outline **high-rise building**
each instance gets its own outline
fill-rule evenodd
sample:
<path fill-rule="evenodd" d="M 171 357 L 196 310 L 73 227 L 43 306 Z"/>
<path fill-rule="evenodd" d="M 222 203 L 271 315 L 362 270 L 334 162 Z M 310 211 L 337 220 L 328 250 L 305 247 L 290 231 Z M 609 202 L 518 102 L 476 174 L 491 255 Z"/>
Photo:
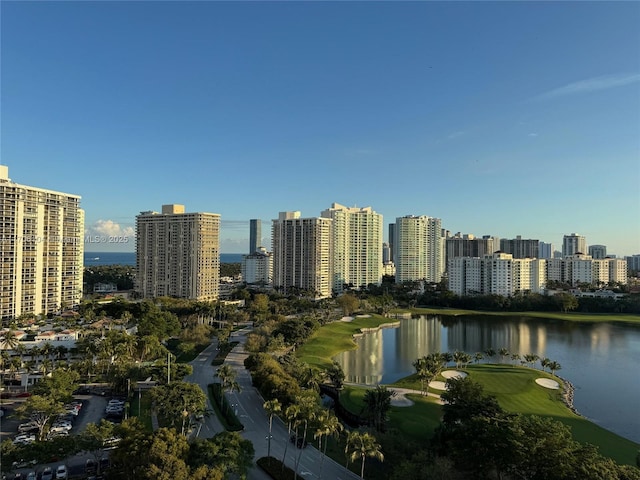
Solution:
<path fill-rule="evenodd" d="M 84 213 L 80 206 L 80 196 L 53 191 L 14 183 L 8 178 L 8 166 L 0 166 L 0 274 L 0 318 L 9 319 L 25 314 L 49 314 L 79 304 L 82 296 L 84 236 Z"/>
<path fill-rule="evenodd" d="M 539 240 L 535 239 L 522 239 L 522 237 L 518 235 L 515 239 L 500 239 L 500 249 L 503 253 L 507 253 L 512 255 L 514 259 L 531 258 L 538 258 L 539 248 Z"/>
<path fill-rule="evenodd" d="M 356 288 L 366 287 L 370 284 L 380 285 L 382 277 L 382 251 L 383 217 L 368 207 L 361 208 L 344 206 L 334 202 L 331 207 L 321 212 L 321 217 L 332 219 L 331 236 L 331 273 L 334 292 L 339 293 L 343 291 L 345 285 Z"/>
<path fill-rule="evenodd" d="M 607 256 L 607 247 L 604 245 L 590 245 L 588 248 L 588 255 L 589 255 L 594 259 L 605 259 Z"/>
<path fill-rule="evenodd" d="M 211 213 L 185 213 L 184 205 L 162 205 L 162 213 L 151 211 L 142 212 L 136 218 L 136 290 L 145 298 L 167 296 L 205 301 L 218 300 L 220 270 L 219 245 L 220 215 Z"/>
<path fill-rule="evenodd" d="M 575 233 L 563 236 L 562 256 L 563 258 L 574 255 L 579 253 L 587 255 L 587 250 L 586 239 L 585 237 Z"/>
<path fill-rule="evenodd" d="M 476 257 L 481 258 L 492 253 L 499 248 L 494 248 L 494 238 L 487 236 L 481 238 L 477 238 L 471 234 L 462 234 L 458 233 L 445 239 L 446 249 L 446 257 L 447 261 L 454 258 L 461 257 Z"/>
<path fill-rule="evenodd" d="M 553 244 L 549 243 L 541 242 L 539 244 L 538 258 L 543 259 L 549 259 L 553 258 Z"/>
<path fill-rule="evenodd" d="M 332 220 L 327 218 L 301 218 L 299 210 L 294 212 L 280 212 L 278 219 L 272 220 L 273 283 L 274 288 L 278 289 L 286 294 L 299 291 L 317 298 L 325 298 L 331 296 L 332 292 L 331 271 L 331 228 Z"/>
<path fill-rule="evenodd" d="M 625 259 L 626 263 L 627 261 L 627 267 L 628 271 L 639 272 L 640 272 L 640 254 L 634 254 L 636 255 L 626 256 Z"/>
<path fill-rule="evenodd" d="M 272 284 L 272 271 L 273 267 L 272 262 L 272 254 L 268 252 L 265 247 L 259 247 L 258 250 L 251 254 L 247 255 L 243 255 L 243 259 L 241 265 L 241 270 L 243 281 L 249 285 L 256 285 L 267 286 Z"/>
<path fill-rule="evenodd" d="M 249 252 L 251 254 L 257 252 L 262 245 L 261 232 L 261 219 L 251 219 L 250 222 Z"/>
<path fill-rule="evenodd" d="M 395 224 L 391 222 L 388 226 L 388 240 L 390 255 L 389 262 L 393 262 L 395 261 L 394 256 L 394 250 L 395 228 Z"/>
<path fill-rule="evenodd" d="M 441 219 L 424 216 L 410 216 L 398 217 L 395 224 L 394 253 L 396 272 L 396 282 L 400 283 L 408 281 L 423 280 L 430 282 L 439 282 L 444 272 L 444 238 L 442 234 Z"/>

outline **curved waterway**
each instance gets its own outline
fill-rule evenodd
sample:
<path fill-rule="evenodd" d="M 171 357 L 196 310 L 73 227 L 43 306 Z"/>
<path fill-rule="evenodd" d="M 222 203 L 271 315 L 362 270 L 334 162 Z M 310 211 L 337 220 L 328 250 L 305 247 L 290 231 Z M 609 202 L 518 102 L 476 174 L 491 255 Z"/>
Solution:
<path fill-rule="evenodd" d="M 391 383 L 415 372 L 412 363 L 418 358 L 432 352 L 452 352 L 459 350 L 472 354 L 492 348 L 497 351 L 504 347 L 511 353 L 527 354 L 532 353 L 559 362 L 562 367 L 558 374 L 573 384 L 575 388 L 574 405 L 578 412 L 595 423 L 624 437 L 640 443 L 640 373 L 640 328 L 615 324 L 585 324 L 544 319 L 516 317 L 469 316 L 457 317 L 431 315 L 402 319 L 398 327 L 381 329 L 356 338 L 358 349 L 342 353 L 335 357 L 346 373 L 346 381 L 371 385 Z M 500 358 L 497 354 L 492 361 L 499 362 Z"/>

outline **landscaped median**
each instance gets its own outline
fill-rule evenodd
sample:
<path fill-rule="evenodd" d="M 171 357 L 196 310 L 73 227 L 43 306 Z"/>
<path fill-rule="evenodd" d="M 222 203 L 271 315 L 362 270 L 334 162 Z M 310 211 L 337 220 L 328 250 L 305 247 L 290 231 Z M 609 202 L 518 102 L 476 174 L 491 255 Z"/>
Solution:
<path fill-rule="evenodd" d="M 321 368 L 327 368 L 332 365 L 332 357 L 342 352 L 355 349 L 357 346 L 353 340 L 353 336 L 361 334 L 367 330 L 380 328 L 386 325 L 390 326 L 398 323 L 398 320 L 373 314 L 374 315 L 356 317 L 351 321 L 336 321 L 319 328 L 305 344 L 298 349 L 298 355 L 302 361 L 314 366 Z"/>
<path fill-rule="evenodd" d="M 209 397 L 216 413 L 222 424 L 227 431 L 241 431 L 244 429 L 244 425 L 239 421 L 227 399 L 222 394 L 222 387 L 220 383 L 210 383 L 208 389 Z"/>

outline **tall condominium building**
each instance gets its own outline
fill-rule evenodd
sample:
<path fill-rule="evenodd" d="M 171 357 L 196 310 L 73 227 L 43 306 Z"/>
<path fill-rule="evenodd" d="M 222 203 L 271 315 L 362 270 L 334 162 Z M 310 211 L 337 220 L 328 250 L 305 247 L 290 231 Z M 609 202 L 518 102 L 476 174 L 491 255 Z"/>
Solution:
<path fill-rule="evenodd" d="M 549 243 L 541 242 L 539 244 L 538 258 L 545 259 L 549 259 L 553 258 L 553 244 Z"/>
<path fill-rule="evenodd" d="M 607 256 L 607 247 L 604 245 L 590 245 L 588 248 L 588 255 L 589 255 L 594 259 L 605 259 Z"/>
<path fill-rule="evenodd" d="M 301 291 L 319 298 L 329 297 L 332 293 L 331 268 L 331 228 L 332 220 L 327 218 L 301 218 L 299 210 L 294 212 L 280 212 L 278 219 L 272 220 L 273 283 L 274 288 L 281 290 L 284 294 Z"/>
<path fill-rule="evenodd" d="M 0 318 L 9 319 L 25 314 L 48 314 L 57 312 L 64 308 L 78 305 L 82 297 L 84 213 L 80 206 L 80 196 L 17 184 L 8 179 L 8 166 L 0 166 L 0 286 Z"/>
<path fill-rule="evenodd" d="M 640 270 L 640 254 L 635 254 L 637 255 L 627 256 L 626 255 L 625 260 L 627 263 L 627 267 L 629 271 L 639 272 Z"/>
<path fill-rule="evenodd" d="M 538 258 L 539 248 L 539 240 L 535 239 L 524 239 L 520 236 L 518 236 L 514 239 L 500 239 L 500 250 L 504 253 L 511 254 L 515 259 L 528 258 Z"/>
<path fill-rule="evenodd" d="M 446 249 L 446 257 L 447 261 L 454 258 L 461 257 L 477 257 L 481 258 L 485 256 L 493 253 L 499 248 L 494 248 L 494 238 L 487 236 L 481 238 L 477 238 L 471 234 L 462 234 L 458 232 L 454 235 L 445 239 Z"/>
<path fill-rule="evenodd" d="M 249 252 L 251 254 L 257 252 L 262 245 L 261 230 L 261 219 L 251 219 L 250 222 Z"/>
<path fill-rule="evenodd" d="M 444 238 L 442 234 L 441 219 L 424 216 L 406 216 L 397 218 L 395 224 L 394 253 L 396 272 L 396 282 L 402 282 L 420 280 L 425 280 L 431 282 L 439 282 L 442 278 L 445 266 L 444 257 Z"/>
<path fill-rule="evenodd" d="M 587 250 L 586 239 L 585 237 L 575 233 L 563 236 L 562 256 L 563 258 L 574 255 L 578 253 L 587 254 Z"/>
<path fill-rule="evenodd" d="M 321 217 L 332 219 L 331 236 L 331 273 L 333 289 L 336 293 L 342 292 L 345 285 L 358 288 L 381 283 L 383 262 L 382 253 L 383 217 L 368 207 L 361 208 L 344 206 L 334 202 L 331 207 L 321 212 Z"/>
<path fill-rule="evenodd" d="M 243 281 L 249 285 L 256 285 L 267 286 L 272 284 L 272 271 L 273 267 L 272 260 L 272 254 L 263 247 L 259 247 L 255 252 L 248 255 L 243 255 L 243 259 L 241 265 L 241 270 Z"/>
<path fill-rule="evenodd" d="M 162 212 L 146 211 L 136 217 L 136 290 L 145 298 L 164 296 L 193 299 L 204 301 L 216 300 L 219 296 L 219 279 L 220 275 L 219 246 L 220 215 L 211 213 L 186 213 L 183 205 L 162 205 Z"/>

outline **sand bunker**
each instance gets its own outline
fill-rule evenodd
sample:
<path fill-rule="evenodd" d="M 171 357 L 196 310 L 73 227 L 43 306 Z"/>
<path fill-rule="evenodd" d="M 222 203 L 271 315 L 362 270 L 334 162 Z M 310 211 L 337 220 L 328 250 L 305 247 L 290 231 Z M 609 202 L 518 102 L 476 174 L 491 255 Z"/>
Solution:
<path fill-rule="evenodd" d="M 559 389 L 560 387 L 559 383 L 553 380 L 546 378 L 537 378 L 535 381 L 537 384 L 545 388 L 552 389 Z"/>
<path fill-rule="evenodd" d="M 459 371 L 453 370 L 449 370 L 442 372 L 442 376 L 447 379 L 454 378 L 463 378 L 467 376 L 467 373 Z"/>
<path fill-rule="evenodd" d="M 429 383 L 429 387 L 438 390 L 446 390 L 446 386 L 445 382 L 439 381 L 433 381 Z"/>

